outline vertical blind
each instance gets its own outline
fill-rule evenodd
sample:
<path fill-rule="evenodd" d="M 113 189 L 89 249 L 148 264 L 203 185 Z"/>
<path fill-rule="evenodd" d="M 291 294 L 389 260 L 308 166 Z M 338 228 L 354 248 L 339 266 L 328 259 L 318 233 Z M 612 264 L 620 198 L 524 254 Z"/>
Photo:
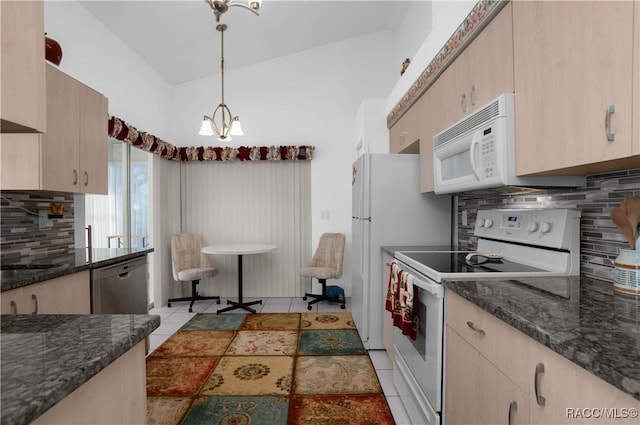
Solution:
<path fill-rule="evenodd" d="M 261 161 L 253 163 L 232 162 L 211 164 L 204 162 L 181 164 L 183 184 L 182 214 L 183 232 L 201 233 L 204 245 L 246 243 L 275 244 L 278 250 L 270 253 L 243 256 L 243 295 L 247 297 L 284 297 L 301 296 L 304 289 L 296 272 L 311 259 L 311 232 L 310 161 L 285 161 L 279 162 Z M 220 271 L 218 276 L 200 283 L 199 292 L 218 296 L 237 297 L 237 256 L 210 255 L 209 259 Z"/>

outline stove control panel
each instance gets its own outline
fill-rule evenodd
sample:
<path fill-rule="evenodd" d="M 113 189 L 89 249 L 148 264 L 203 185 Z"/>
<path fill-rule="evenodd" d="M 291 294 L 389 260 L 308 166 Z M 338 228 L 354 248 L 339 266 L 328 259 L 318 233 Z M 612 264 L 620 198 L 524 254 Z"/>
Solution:
<path fill-rule="evenodd" d="M 579 245 L 579 224 L 581 214 L 579 210 L 571 209 L 496 209 L 492 210 L 478 210 L 474 235 L 480 238 L 486 238 L 553 248 L 570 250 L 577 241 Z"/>

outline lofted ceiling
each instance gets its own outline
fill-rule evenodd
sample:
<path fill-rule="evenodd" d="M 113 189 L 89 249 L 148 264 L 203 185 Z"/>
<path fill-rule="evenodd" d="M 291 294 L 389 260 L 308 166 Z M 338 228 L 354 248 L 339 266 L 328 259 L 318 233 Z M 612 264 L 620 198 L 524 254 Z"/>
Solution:
<path fill-rule="evenodd" d="M 222 17 L 221 22 L 229 25 L 225 35 L 225 70 L 245 66 L 347 39 L 385 30 L 397 31 L 411 2 L 402 0 L 381 1 L 343 0 L 334 1 L 314 0 L 263 0 L 259 17 L 240 7 L 232 7 Z M 170 83 L 174 85 L 200 78 L 219 72 L 220 62 L 220 34 L 216 30 L 215 18 L 208 4 L 203 0 L 138 1 L 84 0 L 81 4 Z M 246 0 L 234 0 L 246 4 Z"/>

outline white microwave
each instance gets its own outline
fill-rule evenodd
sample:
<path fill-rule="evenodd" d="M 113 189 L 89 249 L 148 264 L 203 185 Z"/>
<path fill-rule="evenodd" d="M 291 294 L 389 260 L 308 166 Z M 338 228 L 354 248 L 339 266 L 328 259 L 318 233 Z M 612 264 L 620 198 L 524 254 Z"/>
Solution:
<path fill-rule="evenodd" d="M 505 93 L 433 137 L 433 156 L 434 190 L 436 194 L 444 194 L 510 186 L 524 186 L 535 187 L 552 186 L 579 187 L 585 185 L 585 176 L 535 176 L 517 177 L 515 172 L 514 97 L 514 93 Z"/>

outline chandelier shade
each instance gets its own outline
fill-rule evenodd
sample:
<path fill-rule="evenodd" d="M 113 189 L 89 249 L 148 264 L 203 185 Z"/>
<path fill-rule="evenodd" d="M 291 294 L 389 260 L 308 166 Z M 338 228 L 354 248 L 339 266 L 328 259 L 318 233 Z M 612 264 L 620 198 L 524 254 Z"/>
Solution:
<path fill-rule="evenodd" d="M 224 33 L 228 27 L 226 24 L 216 24 L 216 30 L 221 34 L 221 60 L 220 64 L 221 72 L 221 101 L 210 116 L 204 115 L 199 134 L 207 136 L 213 135 L 217 135 L 219 141 L 231 141 L 231 135 L 243 135 L 239 117 L 233 115 L 224 100 Z M 230 6 L 240 6 L 251 11 L 257 15 L 261 2 L 260 0 L 250 0 L 249 6 L 232 0 L 204 0 L 212 9 L 216 17 L 216 21 L 219 22 L 220 16 L 226 12 Z"/>

